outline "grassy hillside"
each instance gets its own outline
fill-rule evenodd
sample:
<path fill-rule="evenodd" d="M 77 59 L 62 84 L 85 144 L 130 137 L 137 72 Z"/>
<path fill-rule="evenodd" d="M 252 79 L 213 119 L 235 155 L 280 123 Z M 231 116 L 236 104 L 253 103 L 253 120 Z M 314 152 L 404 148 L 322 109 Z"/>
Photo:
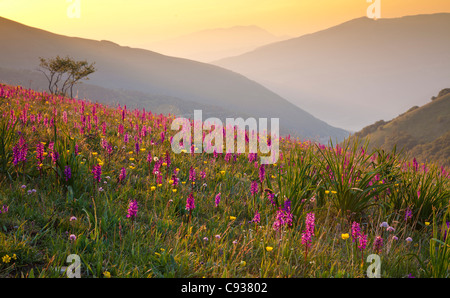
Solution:
<path fill-rule="evenodd" d="M 17 87 L 0 85 L 0 253 L 0 277 L 64 277 L 71 271 L 67 258 L 72 255 L 79 255 L 81 263 L 80 276 L 84 278 L 191 277 L 257 277 L 371 277 L 369 254 L 378 254 L 381 264 L 380 277 L 449 277 L 450 253 L 447 221 L 450 195 L 450 176 L 442 167 L 430 165 L 423 167 L 397 155 L 378 152 L 369 154 L 366 146 L 348 142 L 342 146 L 325 145 L 284 137 L 280 138 L 280 154 L 276 164 L 261 165 L 262 153 L 207 153 L 202 150 L 186 147 L 186 151 L 175 155 L 171 148 L 171 141 L 176 132 L 170 129 L 173 117 L 119 107 L 108 107 L 97 103 L 51 95 Z M 165 291 L 180 291 L 172 285 Z"/>
<path fill-rule="evenodd" d="M 87 99 L 91 101 L 113 106 L 118 105 L 125 106 L 132 110 L 137 108 L 142 109 L 152 110 L 153 113 L 166 115 L 170 114 L 182 117 L 187 117 L 193 114 L 194 109 L 205 111 L 203 117 L 217 117 L 221 119 L 232 116 L 237 117 L 237 114 L 223 108 L 181 99 L 171 96 L 160 94 L 150 94 L 137 91 L 122 89 L 109 89 L 83 82 L 74 86 L 74 96 L 79 99 Z M 9 69 L 0 67 L 0 83 L 20 86 L 43 92 L 48 91 L 48 82 L 43 74 L 36 71 Z"/>
<path fill-rule="evenodd" d="M 387 122 L 383 121 L 379 121 L 354 134 L 354 136 L 364 139 L 370 139 L 370 148 L 380 148 L 390 151 L 396 145 L 398 150 L 403 149 L 406 153 L 422 162 L 431 162 L 450 167 L 450 93 L 447 89 L 443 89 L 438 95 L 433 97 L 431 102 L 421 107 L 415 106 L 406 112 Z"/>

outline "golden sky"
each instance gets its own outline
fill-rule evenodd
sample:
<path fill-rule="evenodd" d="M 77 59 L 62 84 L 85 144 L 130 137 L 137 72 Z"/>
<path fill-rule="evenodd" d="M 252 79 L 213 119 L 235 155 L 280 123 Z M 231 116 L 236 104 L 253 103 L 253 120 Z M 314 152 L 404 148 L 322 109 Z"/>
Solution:
<path fill-rule="evenodd" d="M 206 29 L 230 27 L 240 25 L 256 25 L 276 35 L 298 36 L 324 29 L 355 18 L 365 16 L 371 0 L 126 0 L 0 0 L 0 16 L 31 26 L 36 27 L 56 33 L 99 40 L 104 39 L 113 41 L 122 45 L 135 46 L 142 44 L 142 39 L 149 41 L 158 41 Z M 425 13 L 450 12 L 450 0 L 381 0 L 381 17 L 386 18 Z M 69 10 L 75 15 L 76 10 L 70 10 L 71 5 L 77 5 L 75 1 L 79 1 L 80 18 L 69 18 Z"/>

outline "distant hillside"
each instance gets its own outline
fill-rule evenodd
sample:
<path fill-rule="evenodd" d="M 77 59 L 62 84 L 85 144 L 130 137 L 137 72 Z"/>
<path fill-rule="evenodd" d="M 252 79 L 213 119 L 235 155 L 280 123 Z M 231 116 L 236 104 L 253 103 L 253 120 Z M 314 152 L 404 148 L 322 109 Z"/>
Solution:
<path fill-rule="evenodd" d="M 444 89 L 428 103 L 420 107 L 415 106 L 406 112 L 391 120 L 386 122 L 381 120 L 369 126 L 354 134 L 352 137 L 358 137 L 362 139 L 368 139 L 370 143 L 369 147 L 390 150 L 396 145 L 398 150 L 403 149 L 406 153 L 422 162 L 431 162 L 450 167 L 450 89 Z"/>
<path fill-rule="evenodd" d="M 450 13 L 438 13 L 440 14 L 421 15 L 375 20 L 364 17 L 352 20 L 318 32 L 264 46 L 244 54 L 214 62 L 215 64 L 237 72 L 262 84 L 278 94 L 330 124 L 350 130 L 357 131 L 379 119 L 391 119 L 414 105 L 422 105 L 438 90 L 450 82 Z"/>
<path fill-rule="evenodd" d="M 229 28 L 221 28 L 205 30 L 163 41 L 148 43 L 143 43 L 141 47 L 167 55 L 189 59 L 204 62 L 209 62 L 220 59 L 245 53 L 261 46 L 289 38 L 276 36 L 257 26 L 236 26 Z"/>
<path fill-rule="evenodd" d="M 155 94 L 150 94 L 137 91 L 120 89 L 109 89 L 86 83 L 76 84 L 74 90 L 74 97 L 91 101 L 115 106 L 119 104 L 122 106 L 126 105 L 130 109 L 140 109 L 145 108 L 146 110 L 156 114 L 167 114 L 177 115 L 181 117 L 193 117 L 193 110 L 200 109 L 203 111 L 203 117 L 213 117 L 224 118 L 234 114 L 231 111 L 218 107 L 185 100 L 167 95 Z M 38 91 L 44 91 L 48 92 L 48 83 L 45 77 L 39 72 L 27 70 L 20 70 L 0 68 L 0 83 L 8 85 L 20 86 Z"/>
<path fill-rule="evenodd" d="M 70 56 L 77 60 L 86 60 L 95 63 L 97 70 L 90 78 L 89 83 L 103 88 L 117 90 L 129 90 L 143 94 L 162 96 L 196 103 L 204 107 L 209 106 L 215 107 L 223 111 L 229 111 L 228 117 L 280 118 L 280 130 L 282 134 L 292 134 L 306 139 L 325 140 L 331 138 L 340 140 L 349 135 L 345 130 L 333 127 L 315 117 L 259 84 L 241 75 L 217 66 L 184 59 L 167 56 L 150 51 L 121 46 L 109 41 L 98 41 L 59 35 L 20 24 L 0 17 L 0 35 L 4 41 L 0 47 L 0 66 L 6 69 L 35 71 L 39 63 L 38 57 Z M 205 115 L 210 111 L 205 110 Z"/>

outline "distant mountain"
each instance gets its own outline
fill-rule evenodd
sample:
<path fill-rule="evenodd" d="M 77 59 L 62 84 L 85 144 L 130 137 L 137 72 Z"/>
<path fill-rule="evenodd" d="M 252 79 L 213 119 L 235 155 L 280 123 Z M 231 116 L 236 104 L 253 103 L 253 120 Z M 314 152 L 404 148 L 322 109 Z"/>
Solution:
<path fill-rule="evenodd" d="M 304 138 L 322 140 L 330 138 L 341 139 L 347 136 L 347 132 L 329 125 L 301 109 L 259 84 L 237 73 L 212 65 L 179 58 L 171 57 L 145 50 L 121 46 L 109 41 L 97 41 L 59 35 L 20 24 L 0 17 L 0 32 L 3 42 L 0 48 L 0 66 L 5 69 L 22 70 L 36 70 L 39 63 L 38 57 L 70 56 L 75 59 L 95 62 L 97 71 L 90 76 L 90 84 L 107 89 L 124 90 L 194 102 L 203 106 L 212 106 L 224 111 L 229 111 L 229 117 L 279 118 L 281 134 L 289 133 Z"/>
<path fill-rule="evenodd" d="M 209 62 L 223 58 L 238 55 L 253 50 L 257 47 L 290 38 L 287 36 L 276 36 L 257 26 L 236 26 L 228 28 L 221 28 L 205 30 L 193 33 L 168 40 L 149 43 L 143 43 L 141 47 L 167 55 L 189 59 L 204 62 Z"/>
<path fill-rule="evenodd" d="M 329 123 L 350 130 L 356 131 L 380 119 L 391 119 L 413 105 L 420 105 L 437 90 L 450 81 L 450 12 L 437 14 L 409 16 L 398 18 L 373 20 L 365 17 L 352 20 L 334 27 L 314 33 L 264 46 L 248 53 L 214 62 L 215 64 L 237 72 L 262 84 L 283 97 Z"/>
<path fill-rule="evenodd" d="M 352 137 L 364 140 L 369 139 L 369 148 L 380 148 L 390 151 L 396 145 L 398 150 L 402 149 L 412 158 L 414 157 L 421 162 L 430 162 L 445 166 L 450 167 L 450 89 L 443 89 L 438 95 L 432 97 L 432 101 L 420 107 L 414 106 L 406 112 L 391 120 L 386 122 L 381 120 L 371 125 L 352 135 Z"/>

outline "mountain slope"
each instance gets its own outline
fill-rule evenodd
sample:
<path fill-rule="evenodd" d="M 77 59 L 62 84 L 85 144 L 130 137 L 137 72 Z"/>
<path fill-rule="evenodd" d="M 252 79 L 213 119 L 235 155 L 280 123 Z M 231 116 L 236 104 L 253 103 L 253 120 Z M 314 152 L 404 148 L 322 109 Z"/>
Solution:
<path fill-rule="evenodd" d="M 391 150 L 395 144 L 398 149 L 402 149 L 413 157 L 415 157 L 422 162 L 435 162 L 442 165 L 450 167 L 450 89 L 445 89 L 430 102 L 420 107 L 416 106 L 388 122 L 380 121 L 354 134 L 352 137 L 356 137 L 370 140 L 369 147 Z"/>
<path fill-rule="evenodd" d="M 203 117 L 215 117 L 222 118 L 232 114 L 232 112 L 225 109 L 210 105 L 202 104 L 165 95 L 151 94 L 136 91 L 120 89 L 109 89 L 86 83 L 76 85 L 75 97 L 114 106 L 118 105 L 125 106 L 130 109 L 143 109 L 150 110 L 155 114 L 166 114 L 178 115 L 184 117 L 193 117 L 193 110 L 198 109 L 204 111 Z M 20 70 L 0 68 L 0 82 L 7 85 L 20 86 L 38 91 L 48 91 L 48 82 L 45 77 L 39 72 L 27 70 Z"/>
<path fill-rule="evenodd" d="M 205 30 L 163 41 L 148 43 L 142 43 L 142 47 L 150 49 L 154 51 L 168 55 L 190 59 L 203 62 L 208 62 L 231 56 L 245 53 L 263 45 L 279 41 L 288 38 L 275 36 L 263 29 L 256 26 L 236 26 L 229 28 L 222 28 Z"/>
<path fill-rule="evenodd" d="M 248 53 L 214 62 L 214 64 L 233 70 L 259 82 L 280 95 L 333 125 L 356 131 L 379 119 L 390 119 L 414 105 L 420 105 L 437 90 L 450 81 L 450 37 L 448 30 L 450 26 L 450 13 L 410 16 L 399 18 L 373 20 L 365 17 L 352 20 L 329 29 L 261 47 Z"/>
<path fill-rule="evenodd" d="M 38 64 L 38 57 L 50 58 L 57 55 L 64 56 L 68 55 L 76 59 L 84 59 L 95 63 L 97 70 L 90 78 L 90 84 L 109 89 L 122 89 L 163 96 L 168 96 L 201 104 L 215 106 L 232 112 L 232 117 L 280 118 L 281 132 L 294 134 L 304 138 L 329 139 L 329 137 L 341 139 L 348 134 L 343 130 L 335 128 L 318 119 L 257 83 L 241 75 L 219 67 L 203 63 L 163 55 L 150 51 L 120 46 L 110 41 L 97 41 L 59 35 L 26 26 L 0 17 L 0 35 L 6 41 L 0 48 L 0 64 L 3 68 L 35 70 Z"/>

